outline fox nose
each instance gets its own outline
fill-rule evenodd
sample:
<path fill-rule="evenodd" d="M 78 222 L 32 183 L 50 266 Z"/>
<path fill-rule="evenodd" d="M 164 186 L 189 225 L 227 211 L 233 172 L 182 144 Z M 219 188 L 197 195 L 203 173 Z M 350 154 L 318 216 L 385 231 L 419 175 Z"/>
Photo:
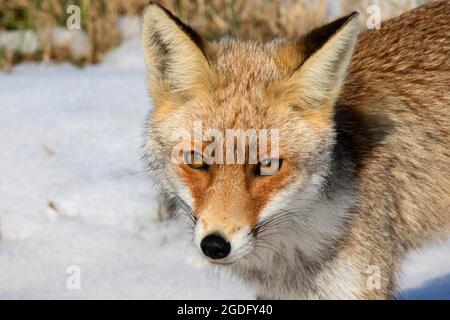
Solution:
<path fill-rule="evenodd" d="M 203 252 L 206 256 L 212 259 L 220 259 L 224 258 L 228 256 L 231 250 L 231 244 L 227 241 L 221 236 L 217 234 L 211 234 L 202 239 L 200 246 Z"/>

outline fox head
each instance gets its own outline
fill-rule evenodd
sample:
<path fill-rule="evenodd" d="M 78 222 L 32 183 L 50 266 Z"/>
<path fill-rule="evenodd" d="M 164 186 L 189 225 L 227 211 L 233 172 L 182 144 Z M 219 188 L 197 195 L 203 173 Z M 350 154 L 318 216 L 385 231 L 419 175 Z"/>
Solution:
<path fill-rule="evenodd" d="M 193 220 L 194 228 L 194 243 L 210 261 L 219 264 L 235 264 L 265 248 L 262 241 L 283 242 L 282 237 L 289 237 L 290 233 L 304 238 L 306 254 L 313 251 L 319 243 L 334 233 L 338 218 L 325 216 L 319 212 L 312 212 L 311 203 L 319 200 L 331 169 L 332 152 L 336 137 L 334 126 L 334 105 L 339 97 L 356 42 L 358 30 L 355 13 L 309 32 L 296 41 L 280 39 L 264 43 L 227 38 L 214 42 L 207 42 L 197 33 L 158 4 L 152 3 L 146 8 L 143 19 L 142 45 L 148 70 L 148 85 L 154 105 L 148 125 L 145 147 L 147 165 L 157 178 L 165 195 Z M 263 155 L 257 151 L 257 157 L 243 156 L 244 161 L 228 163 L 227 159 L 238 159 L 239 148 L 227 144 L 217 136 L 227 137 L 228 132 L 246 132 L 253 129 L 258 143 L 262 140 L 259 132 L 277 132 L 265 142 L 270 155 Z M 279 238 L 270 240 L 271 230 L 281 230 L 281 222 L 285 223 L 286 231 L 276 233 Z M 250 138 L 243 143 L 245 150 L 250 151 Z M 212 153 L 209 143 L 214 135 L 215 148 Z M 187 139 L 178 139 L 180 131 Z M 276 168 L 265 175 L 269 168 Z"/>

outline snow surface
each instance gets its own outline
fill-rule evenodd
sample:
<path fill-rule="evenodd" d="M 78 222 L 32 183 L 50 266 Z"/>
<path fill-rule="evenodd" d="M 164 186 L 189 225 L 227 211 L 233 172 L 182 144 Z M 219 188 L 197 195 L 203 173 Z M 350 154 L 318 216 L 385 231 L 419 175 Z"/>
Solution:
<path fill-rule="evenodd" d="M 23 64 L 14 68 L 12 74 L 0 74 L 0 299 L 50 299 L 54 298 L 71 299 L 87 298 L 186 299 L 253 299 L 254 293 L 237 280 L 208 268 L 190 245 L 182 229 L 175 222 L 160 222 L 156 215 L 157 206 L 151 178 L 143 173 L 140 161 L 143 124 L 151 104 L 145 88 L 145 69 L 139 45 L 139 40 L 135 38 L 126 42 L 108 56 L 102 64 L 81 69 L 68 65 Z M 403 298 L 450 298 L 450 241 L 413 254 L 405 260 L 400 286 Z M 81 273 L 81 290 L 72 290 L 67 287 L 68 268 L 73 265 L 79 266 Z"/>

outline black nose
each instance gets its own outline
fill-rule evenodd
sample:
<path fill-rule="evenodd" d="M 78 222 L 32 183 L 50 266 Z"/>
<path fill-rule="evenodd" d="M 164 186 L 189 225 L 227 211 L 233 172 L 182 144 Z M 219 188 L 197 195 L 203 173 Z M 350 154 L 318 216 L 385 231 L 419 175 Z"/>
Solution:
<path fill-rule="evenodd" d="M 200 245 L 202 250 L 205 255 L 213 259 L 221 259 L 227 257 L 231 250 L 231 246 L 229 242 L 224 239 L 224 238 L 217 234 L 212 234 L 207 236 L 202 240 Z"/>

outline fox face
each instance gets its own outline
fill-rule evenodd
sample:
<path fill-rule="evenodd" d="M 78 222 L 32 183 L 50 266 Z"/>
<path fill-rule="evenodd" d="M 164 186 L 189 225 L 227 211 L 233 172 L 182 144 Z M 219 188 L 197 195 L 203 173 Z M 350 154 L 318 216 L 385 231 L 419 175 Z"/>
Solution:
<path fill-rule="evenodd" d="M 269 250 L 264 242 L 278 243 L 288 249 L 290 239 L 295 236 L 303 245 L 304 255 L 312 256 L 319 250 L 322 243 L 337 235 L 345 218 L 336 203 L 336 215 L 329 216 L 320 210 L 321 195 L 329 182 L 327 178 L 332 170 L 331 162 L 336 136 L 334 126 L 334 105 L 338 99 L 357 38 L 356 14 L 352 14 L 312 31 L 296 41 L 280 39 L 265 43 L 242 41 L 226 38 L 209 44 L 190 28 L 158 4 L 152 3 L 146 9 L 143 21 L 142 45 L 148 69 L 148 85 L 154 104 L 149 121 L 145 145 L 147 166 L 157 179 L 164 195 L 171 203 L 176 203 L 183 215 L 188 217 L 193 227 L 194 243 L 208 260 L 216 264 L 244 264 L 259 258 L 258 251 Z"/>

